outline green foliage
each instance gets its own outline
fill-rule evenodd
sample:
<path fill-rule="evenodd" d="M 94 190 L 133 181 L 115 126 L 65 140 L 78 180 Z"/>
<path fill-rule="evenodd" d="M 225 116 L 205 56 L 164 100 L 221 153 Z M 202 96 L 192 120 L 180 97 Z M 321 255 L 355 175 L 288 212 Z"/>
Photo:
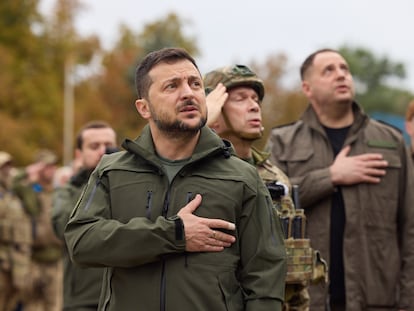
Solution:
<path fill-rule="evenodd" d="M 125 25 L 120 25 L 119 34 L 119 38 L 113 49 L 105 53 L 103 62 L 105 70 L 101 75 L 96 77 L 96 83 L 99 87 L 98 90 L 101 98 L 100 105 L 112 112 L 109 121 L 117 131 L 118 135 L 121 139 L 125 137 L 133 138 L 137 136 L 142 128 L 147 123 L 138 114 L 134 105 L 136 99 L 135 82 L 135 73 L 136 67 L 143 57 L 149 52 L 166 47 L 181 47 L 187 50 L 192 56 L 197 55 L 198 51 L 196 41 L 183 35 L 183 23 L 176 14 L 169 14 L 164 18 L 152 23 L 147 24 L 141 32 L 137 32 Z"/>
<path fill-rule="evenodd" d="M 407 104 L 414 95 L 407 90 L 393 86 L 390 81 L 400 81 L 406 77 L 404 64 L 391 61 L 387 56 L 379 57 L 373 54 L 370 50 L 359 47 L 354 48 L 347 46 L 339 47 L 339 51 L 344 57 L 348 63 L 356 85 L 356 99 L 364 108 L 368 113 L 377 111 L 403 115 Z"/>
<path fill-rule="evenodd" d="M 184 47 L 191 55 L 195 56 L 199 53 L 194 38 L 188 38 L 183 35 L 183 27 L 184 23 L 175 13 L 171 13 L 166 16 L 166 18 L 147 25 L 144 30 L 139 36 L 138 39 L 142 46 L 144 47 L 143 52 L 145 54 L 158 49 L 166 47 Z"/>
<path fill-rule="evenodd" d="M 41 148 L 54 149 L 61 157 L 63 153 L 63 124 L 70 121 L 64 114 L 64 86 L 69 77 L 74 82 L 74 112 L 73 137 L 83 124 L 93 119 L 101 119 L 110 123 L 116 130 L 120 140 L 137 136 L 146 122 L 140 118 L 135 108 L 136 93 L 134 83 L 136 66 L 148 52 L 166 47 L 183 47 L 196 58 L 199 54 L 196 40 L 184 32 L 192 24 L 173 13 L 147 24 L 140 32 L 120 24 L 118 41 L 110 50 L 102 51 L 98 36 L 81 37 L 74 28 L 74 19 L 83 7 L 79 0 L 57 0 L 52 17 L 48 19 L 40 15 L 37 8 L 39 0 L 0 1 L 0 149 L 5 150 L 14 155 L 17 165 L 25 165 L 31 161 L 35 152 Z M 401 81 L 405 76 L 404 64 L 393 62 L 386 57 L 378 58 L 371 51 L 361 48 L 345 47 L 340 49 L 349 63 L 358 87 L 357 100 L 369 111 L 378 110 L 403 114 L 407 102 L 414 97 L 409 91 L 396 87 L 390 81 Z M 274 126 L 294 121 L 298 118 L 308 103 L 296 85 L 289 90 L 280 83 L 286 72 L 287 57 L 282 54 L 272 55 L 261 64 L 253 62 L 251 66 L 265 82 L 266 95 L 263 104 L 265 137 Z M 81 64 L 85 74 L 74 79 L 65 73 L 65 68 L 70 68 L 77 73 Z M 99 66 L 93 65 L 100 56 L 102 60 Z M 266 141 L 264 137 L 259 144 Z"/>
<path fill-rule="evenodd" d="M 262 122 L 265 129 L 261 140 L 255 142 L 255 146 L 262 150 L 263 148 L 271 129 L 276 126 L 289 123 L 296 121 L 307 106 L 307 100 L 298 88 L 294 86 L 290 89 L 282 86 L 282 80 L 285 74 L 288 61 L 287 56 L 283 54 L 278 54 L 274 55 L 270 55 L 262 64 L 255 62 L 248 66 L 263 80 L 265 87 L 265 96 L 262 105 Z"/>
<path fill-rule="evenodd" d="M 24 57 L 32 48 L 34 35 L 32 31 L 32 27 L 41 21 L 40 16 L 36 9 L 39 1 L 37 0 L 14 0 L 12 1 L 0 1 L 0 42 L 2 46 L 12 48 L 17 55 L 17 57 Z"/>

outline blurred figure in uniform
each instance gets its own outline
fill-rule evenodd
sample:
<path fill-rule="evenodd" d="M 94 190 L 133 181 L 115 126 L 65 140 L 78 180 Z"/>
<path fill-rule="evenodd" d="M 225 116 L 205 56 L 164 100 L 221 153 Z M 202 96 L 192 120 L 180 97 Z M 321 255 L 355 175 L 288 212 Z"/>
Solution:
<path fill-rule="evenodd" d="M 71 178 L 67 184 L 55 191 L 53 206 L 52 221 L 56 235 L 64 242 L 64 229 L 71 213 L 82 191 L 87 184 L 90 175 L 97 165 L 104 154 L 112 152 L 116 150 L 116 133 L 106 122 L 100 121 L 91 121 L 83 126 L 80 130 L 77 136 L 76 143 L 75 157 L 80 160 L 81 167 L 77 173 Z M 89 311 L 97 310 L 102 283 L 103 273 L 103 268 L 82 268 L 72 262 L 65 246 L 63 266 L 64 266 L 64 302 L 63 311 Z"/>
<path fill-rule="evenodd" d="M 288 258 L 288 271 L 286 279 L 286 286 L 284 310 L 304 311 L 309 309 L 309 296 L 307 288 L 313 278 L 313 271 L 315 271 L 315 281 L 324 280 L 326 267 L 319 260 L 318 267 L 322 274 L 316 272 L 316 256 L 310 245 L 310 241 L 304 235 L 304 227 L 302 232 L 294 232 L 290 229 L 295 218 L 301 217 L 304 226 L 304 218 L 295 207 L 292 200 L 292 186 L 286 175 L 278 168 L 269 162 L 269 154 L 260 151 L 253 147 L 253 143 L 262 137 L 263 132 L 261 106 L 265 92 L 262 80 L 246 66 L 240 65 L 219 68 L 206 74 L 204 80 L 207 95 L 208 117 L 208 125 L 221 137 L 230 141 L 233 145 L 238 156 L 251 164 L 256 166 L 261 177 L 268 188 L 278 212 L 275 217 L 281 217 L 285 233 L 285 242 Z"/>
<path fill-rule="evenodd" d="M 24 307 L 24 311 L 61 311 L 63 297 L 62 283 L 63 275 L 62 262 L 63 244 L 55 235 L 53 230 L 51 221 L 52 203 L 52 197 L 54 188 L 53 181 L 54 176 L 57 166 L 57 157 L 51 150 L 42 150 L 37 153 L 34 163 L 19 172 L 14 179 L 13 186 L 14 190 L 23 203 L 24 209 L 31 219 L 32 223 L 33 241 L 31 271 L 31 276 L 29 282 L 31 287 L 23 302 Z"/>
<path fill-rule="evenodd" d="M 0 151 L 0 311 L 14 311 L 21 301 L 27 289 L 27 280 L 29 277 L 30 270 L 31 250 L 32 236 L 30 219 L 25 212 L 20 201 L 12 192 L 10 188 L 11 173 L 12 167 L 12 156 L 4 151 Z"/>

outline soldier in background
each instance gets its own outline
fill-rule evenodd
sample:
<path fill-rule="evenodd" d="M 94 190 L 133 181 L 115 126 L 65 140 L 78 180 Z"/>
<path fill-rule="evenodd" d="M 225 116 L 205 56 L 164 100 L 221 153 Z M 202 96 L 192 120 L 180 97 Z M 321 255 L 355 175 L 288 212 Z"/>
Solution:
<path fill-rule="evenodd" d="M 28 281 L 30 284 L 30 289 L 23 302 L 24 307 L 24 311 L 62 311 L 62 281 L 63 275 L 62 262 L 63 244 L 55 235 L 53 230 L 51 220 L 53 187 L 53 180 L 57 165 L 57 157 L 51 150 L 42 150 L 37 153 L 34 163 L 28 166 L 17 174 L 14 179 L 13 186 L 15 192 L 23 203 L 24 209 L 31 219 L 32 223 L 33 241 L 31 271 L 31 276 Z"/>
<path fill-rule="evenodd" d="M 32 237 L 30 219 L 25 212 L 19 199 L 14 195 L 10 189 L 10 185 L 12 165 L 12 156 L 4 151 L 0 151 L 0 311 L 14 311 L 21 301 L 27 289 L 27 282 L 30 272 L 31 249 Z"/>
<path fill-rule="evenodd" d="M 318 271 L 314 263 L 315 257 L 310 245 L 310 240 L 306 239 L 303 232 L 298 232 L 299 236 L 293 237 L 293 232 L 289 228 L 295 217 L 301 217 L 296 211 L 291 197 L 292 187 L 286 175 L 278 168 L 268 161 L 269 154 L 261 152 L 252 146 L 254 142 L 262 137 L 263 129 L 261 111 L 261 105 L 264 95 L 264 84 L 247 66 L 237 65 L 217 69 L 205 74 L 204 81 L 207 95 L 208 115 L 208 124 L 221 137 L 231 141 L 238 156 L 256 166 L 261 177 L 268 187 L 278 211 L 277 217 L 283 217 L 286 222 L 285 233 L 285 241 L 288 257 L 288 270 L 284 310 L 309 310 L 309 297 L 307 288 L 313 277 L 313 271 L 315 271 L 315 281 L 325 279 L 325 265 L 318 265 Z"/>
<path fill-rule="evenodd" d="M 64 229 L 71 213 L 82 191 L 87 184 L 90 175 L 99 162 L 102 156 L 110 150 L 116 149 L 116 133 L 108 124 L 102 121 L 91 121 L 83 126 L 80 130 L 77 136 L 76 143 L 75 158 L 79 159 L 82 165 L 80 169 L 70 180 L 66 185 L 56 190 L 54 195 L 52 219 L 53 227 L 57 236 L 64 242 Z M 101 288 L 103 275 L 103 268 L 82 268 L 72 262 L 65 246 L 63 263 L 64 269 L 63 294 L 63 311 L 76 311 L 97 310 Z"/>

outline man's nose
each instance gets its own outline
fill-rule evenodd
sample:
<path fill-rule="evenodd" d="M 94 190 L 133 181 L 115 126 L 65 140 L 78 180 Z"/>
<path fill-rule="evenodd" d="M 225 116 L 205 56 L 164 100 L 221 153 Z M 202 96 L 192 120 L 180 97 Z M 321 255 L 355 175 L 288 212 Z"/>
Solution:
<path fill-rule="evenodd" d="M 249 99 L 249 110 L 252 111 L 256 112 L 260 111 L 260 104 L 256 101 L 258 100 L 253 99 Z"/>
<path fill-rule="evenodd" d="M 181 92 L 182 97 L 186 98 L 190 98 L 194 97 L 194 91 L 189 84 L 185 83 L 182 85 Z"/>
<path fill-rule="evenodd" d="M 99 152 L 100 156 L 104 155 L 106 152 L 106 146 L 105 144 L 101 144 L 99 147 Z"/>

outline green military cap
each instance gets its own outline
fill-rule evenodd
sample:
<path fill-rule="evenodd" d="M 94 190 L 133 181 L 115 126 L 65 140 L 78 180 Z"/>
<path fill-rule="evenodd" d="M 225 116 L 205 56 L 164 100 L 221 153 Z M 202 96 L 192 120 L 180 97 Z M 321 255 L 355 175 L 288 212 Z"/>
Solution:
<path fill-rule="evenodd" d="M 46 164 L 49 165 L 57 164 L 58 160 L 58 159 L 57 155 L 53 152 L 49 150 L 45 149 L 44 149 L 37 152 L 34 159 L 34 162 L 41 162 Z"/>
<path fill-rule="evenodd" d="M 228 90 L 235 87 L 244 86 L 252 87 L 257 93 L 261 102 L 264 96 L 264 85 L 262 80 L 258 78 L 256 74 L 252 70 L 246 66 L 242 65 L 235 65 L 233 66 L 228 66 L 217 69 L 207 73 L 204 77 L 204 83 L 206 94 L 210 93 L 218 84 L 218 83 L 222 83 Z"/>

